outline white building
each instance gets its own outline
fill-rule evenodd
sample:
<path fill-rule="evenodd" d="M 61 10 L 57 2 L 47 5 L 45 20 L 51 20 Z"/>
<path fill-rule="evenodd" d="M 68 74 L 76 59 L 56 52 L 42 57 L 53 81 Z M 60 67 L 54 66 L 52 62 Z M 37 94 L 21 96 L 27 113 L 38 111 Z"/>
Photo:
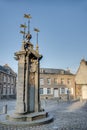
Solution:
<path fill-rule="evenodd" d="M 84 99 L 82 100 L 87 100 L 87 61 L 83 59 L 82 59 L 80 63 L 80 65 L 77 72 L 75 77 L 76 87 L 76 97 L 79 98 Z"/>

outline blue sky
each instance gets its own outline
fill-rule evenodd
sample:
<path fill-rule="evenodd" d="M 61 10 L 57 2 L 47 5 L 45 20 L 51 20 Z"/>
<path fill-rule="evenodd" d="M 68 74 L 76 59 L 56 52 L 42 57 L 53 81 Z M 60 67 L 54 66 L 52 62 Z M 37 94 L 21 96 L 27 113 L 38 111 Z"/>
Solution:
<path fill-rule="evenodd" d="M 36 27 L 40 29 L 39 38 L 39 46 L 40 52 L 43 56 L 43 58 L 41 61 L 41 67 L 48 68 L 52 68 L 65 69 L 70 68 L 71 72 L 76 72 L 79 66 L 81 59 L 84 58 L 87 60 L 87 0 L 0 0 L 0 65 L 3 65 L 7 63 L 13 70 L 17 72 L 18 65 L 17 67 L 18 62 L 12 57 L 14 57 L 14 53 L 20 50 L 22 43 L 22 35 L 18 32 L 20 32 L 20 24 L 21 24 L 27 21 L 23 18 L 24 13 L 25 14 L 31 14 L 32 18 L 31 20 L 31 24 L 30 28 L 32 36 L 31 42 L 35 45 L 36 45 L 36 36 L 34 30 L 33 32 L 34 27 Z"/>

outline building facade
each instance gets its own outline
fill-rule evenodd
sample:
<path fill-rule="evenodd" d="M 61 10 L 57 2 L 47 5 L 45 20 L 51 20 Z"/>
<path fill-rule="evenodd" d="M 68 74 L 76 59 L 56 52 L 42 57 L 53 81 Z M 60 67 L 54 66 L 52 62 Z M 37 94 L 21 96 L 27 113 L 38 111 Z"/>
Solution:
<path fill-rule="evenodd" d="M 76 98 L 79 98 L 83 100 L 87 100 L 87 61 L 84 59 L 82 59 L 80 63 L 80 65 L 78 69 L 75 77 L 76 91 Z"/>
<path fill-rule="evenodd" d="M 73 74 L 68 70 L 67 71 L 65 70 L 59 69 L 55 69 L 41 68 L 40 71 L 40 97 L 45 99 L 46 98 L 61 98 L 59 99 L 67 100 L 68 94 L 70 99 L 75 98 L 75 75 Z"/>
<path fill-rule="evenodd" d="M 0 66 L 0 99 L 15 98 L 16 96 L 16 79 L 17 75 L 7 64 L 3 66 Z"/>

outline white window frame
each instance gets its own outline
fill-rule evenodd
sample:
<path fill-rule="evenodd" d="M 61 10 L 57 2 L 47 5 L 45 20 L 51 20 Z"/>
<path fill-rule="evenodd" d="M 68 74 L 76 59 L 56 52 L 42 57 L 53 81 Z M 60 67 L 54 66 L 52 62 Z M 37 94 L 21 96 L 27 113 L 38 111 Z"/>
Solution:
<path fill-rule="evenodd" d="M 51 78 L 47 78 L 47 84 L 50 85 L 51 85 Z"/>
<path fill-rule="evenodd" d="M 53 88 L 51 88 L 51 94 L 53 94 Z"/>
<path fill-rule="evenodd" d="M 4 82 L 6 82 L 6 75 L 4 75 Z"/>
<path fill-rule="evenodd" d="M 64 84 L 64 78 L 61 78 L 61 84 Z"/>
<path fill-rule="evenodd" d="M 10 77 L 8 75 L 8 83 L 10 83 Z"/>
<path fill-rule="evenodd" d="M 51 94 L 51 88 L 47 88 L 47 94 Z"/>
<path fill-rule="evenodd" d="M 67 94 L 68 88 L 65 88 L 65 94 Z"/>
<path fill-rule="evenodd" d="M 47 94 L 47 88 L 43 88 L 43 94 Z"/>
<path fill-rule="evenodd" d="M 60 94 L 65 94 L 65 88 L 60 88 Z"/>
<path fill-rule="evenodd" d="M 13 95 L 14 94 L 13 89 L 12 87 L 11 89 L 11 95 Z"/>
<path fill-rule="evenodd" d="M 7 91 L 7 95 L 11 94 L 10 93 L 10 86 L 8 84 Z"/>
<path fill-rule="evenodd" d="M 54 78 L 54 85 L 58 85 L 58 79 L 56 78 Z"/>
<path fill-rule="evenodd" d="M 43 93 L 43 88 L 40 88 L 40 93 L 41 95 L 45 93 Z"/>
<path fill-rule="evenodd" d="M 11 77 L 11 84 L 13 84 L 13 77 Z"/>
<path fill-rule="evenodd" d="M 44 79 L 42 78 L 40 78 L 40 85 L 44 85 Z"/>
<path fill-rule="evenodd" d="M 6 83 L 3 87 L 3 95 L 6 95 Z"/>

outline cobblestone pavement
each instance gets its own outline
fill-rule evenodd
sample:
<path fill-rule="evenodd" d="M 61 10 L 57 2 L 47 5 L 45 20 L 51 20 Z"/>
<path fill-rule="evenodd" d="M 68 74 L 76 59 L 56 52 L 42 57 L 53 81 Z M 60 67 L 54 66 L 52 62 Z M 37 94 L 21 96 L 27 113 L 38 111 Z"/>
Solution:
<path fill-rule="evenodd" d="M 54 117 L 54 121 L 51 123 L 39 126 L 28 127 L 24 127 L 23 129 L 23 127 L 11 126 L 4 126 L 0 124 L 0 130 L 87 130 L 87 103 L 86 101 L 82 102 L 77 101 L 75 102 L 57 102 L 57 100 L 47 100 L 42 102 L 43 106 L 45 109 L 47 111 L 53 115 Z M 0 111 L 2 107 L 2 104 L 6 104 L 6 102 L 7 102 L 9 110 L 14 109 L 15 103 L 15 101 L 7 101 L 9 102 L 5 101 L 3 102 L 5 103 L 0 102 Z"/>

